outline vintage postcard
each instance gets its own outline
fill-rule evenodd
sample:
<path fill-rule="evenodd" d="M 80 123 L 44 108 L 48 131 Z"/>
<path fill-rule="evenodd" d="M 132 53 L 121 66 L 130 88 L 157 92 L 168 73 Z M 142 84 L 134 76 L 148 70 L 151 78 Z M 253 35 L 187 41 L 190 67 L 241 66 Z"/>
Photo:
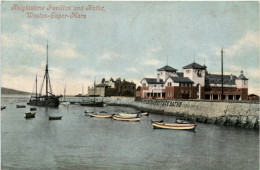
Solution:
<path fill-rule="evenodd" d="M 255 1 L 248 2 L 218 1 L 203 2 L 195 1 L 167 1 L 163 2 L 155 1 L 144 2 L 140 1 L 117 2 L 113 1 L 2 1 L 1 6 L 1 169 L 127 169 L 132 170 L 163 169 L 179 170 L 190 169 L 199 170 L 218 169 L 241 169 L 259 170 L 259 165 L 259 43 L 259 2 Z"/>

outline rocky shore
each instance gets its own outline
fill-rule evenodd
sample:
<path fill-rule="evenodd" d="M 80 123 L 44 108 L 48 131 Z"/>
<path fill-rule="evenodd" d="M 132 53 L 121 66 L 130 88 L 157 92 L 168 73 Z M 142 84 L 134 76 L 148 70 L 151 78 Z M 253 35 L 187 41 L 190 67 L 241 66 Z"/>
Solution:
<path fill-rule="evenodd" d="M 104 101 L 110 105 L 120 105 L 132 107 L 136 108 L 136 109 L 158 114 L 165 114 L 175 116 L 187 120 L 203 123 L 223 125 L 230 126 L 235 126 L 250 129 L 255 129 L 259 130 L 259 103 L 255 102 L 247 102 L 239 101 L 235 102 L 225 101 L 206 101 L 196 100 L 192 101 L 186 100 L 162 100 L 142 99 L 136 100 L 135 98 L 125 97 L 107 97 L 102 99 Z"/>

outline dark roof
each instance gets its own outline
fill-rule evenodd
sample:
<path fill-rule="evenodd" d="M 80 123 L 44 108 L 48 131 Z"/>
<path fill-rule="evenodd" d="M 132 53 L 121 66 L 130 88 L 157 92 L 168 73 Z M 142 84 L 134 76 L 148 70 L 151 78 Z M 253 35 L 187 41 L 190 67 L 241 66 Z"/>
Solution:
<path fill-rule="evenodd" d="M 219 84 L 223 83 L 221 81 L 221 73 L 220 75 L 216 74 L 208 74 L 206 75 L 206 79 L 205 81 L 206 85 L 213 84 Z M 231 79 L 231 75 L 223 75 L 223 82 L 224 84 L 235 85 L 235 81 L 237 78 L 237 76 L 233 75 L 232 76 L 232 81 Z"/>
<path fill-rule="evenodd" d="M 198 64 L 194 62 L 188 65 L 183 67 L 183 69 L 206 69 L 207 68 L 204 64 L 204 66 Z"/>
<path fill-rule="evenodd" d="M 174 77 L 170 76 L 169 78 L 171 78 L 174 82 L 179 83 L 177 82 L 188 83 L 195 83 L 187 77 Z"/>
<path fill-rule="evenodd" d="M 156 70 L 159 71 L 164 71 L 171 72 L 175 72 L 178 70 L 176 69 L 171 67 L 167 65 L 159 69 Z"/>
<path fill-rule="evenodd" d="M 237 78 L 237 79 L 244 80 L 249 80 L 243 75 L 243 71 L 241 71 L 241 73 Z"/>
<path fill-rule="evenodd" d="M 100 84 L 95 85 L 95 87 L 103 87 L 110 86 L 104 83 L 102 83 Z"/>
<path fill-rule="evenodd" d="M 183 75 L 183 72 L 177 72 L 178 77 L 183 77 L 184 73 Z"/>
<path fill-rule="evenodd" d="M 158 83 L 156 78 L 144 78 L 147 82 L 149 84 L 164 84 L 164 82 L 161 78 L 160 81 L 160 83 L 159 81 Z"/>

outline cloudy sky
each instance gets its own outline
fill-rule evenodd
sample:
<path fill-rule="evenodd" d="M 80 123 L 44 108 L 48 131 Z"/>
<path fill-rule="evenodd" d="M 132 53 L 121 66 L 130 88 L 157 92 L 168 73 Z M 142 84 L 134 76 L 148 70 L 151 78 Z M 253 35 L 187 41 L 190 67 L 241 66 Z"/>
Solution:
<path fill-rule="evenodd" d="M 92 85 L 95 78 L 99 82 L 101 78 L 120 77 L 129 81 L 133 81 L 139 84 L 142 77 L 156 77 L 156 69 L 166 65 L 168 56 L 168 64 L 182 72 L 182 66 L 187 65 L 194 61 L 200 64 L 204 64 L 204 59 L 210 73 L 221 73 L 220 48 L 224 48 L 224 73 L 239 75 L 242 69 L 245 76 L 249 78 L 249 93 L 255 93 L 260 94 L 259 87 L 259 29 L 258 2 L 4 2 L 1 7 L 2 11 L 1 16 L 2 24 L 1 83 L 2 87 L 7 87 L 32 92 L 36 73 L 41 84 L 44 73 L 44 69 L 46 62 L 46 41 L 49 40 L 49 66 L 52 85 L 55 94 L 62 94 L 66 82 L 67 86 L 67 94 L 76 94 L 81 93 L 83 85 L 86 93 L 87 87 Z M 27 11 L 11 10 L 14 4 L 21 6 L 31 5 L 42 6 L 46 8 L 42 11 L 29 11 L 38 14 L 52 14 L 70 14 L 74 11 L 50 11 L 46 9 L 50 3 L 54 6 L 64 5 L 74 7 L 84 7 L 84 11 L 75 11 L 81 14 L 86 14 L 86 18 L 27 18 Z M 105 11 L 86 11 L 85 8 L 89 5 L 97 5 L 104 6 Z"/>

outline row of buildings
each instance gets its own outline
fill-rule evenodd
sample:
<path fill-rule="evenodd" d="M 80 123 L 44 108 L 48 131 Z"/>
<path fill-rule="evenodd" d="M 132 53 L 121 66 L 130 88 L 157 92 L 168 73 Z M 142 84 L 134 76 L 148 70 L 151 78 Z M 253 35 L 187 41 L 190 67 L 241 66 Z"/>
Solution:
<path fill-rule="evenodd" d="M 119 78 L 115 79 L 112 78 L 109 80 L 102 79 L 101 83 L 88 88 L 88 96 L 99 96 L 103 97 L 110 96 L 134 96 L 138 98 L 151 99 L 192 99 L 215 100 L 255 100 L 260 98 L 257 96 L 248 95 L 248 79 L 244 75 L 242 70 L 238 76 L 233 74 L 227 75 L 223 75 L 223 83 L 221 74 L 214 74 L 208 73 L 206 64 L 202 65 L 194 62 L 183 67 L 183 71 L 178 73 L 178 70 L 168 65 L 161 68 L 157 69 L 157 77 L 153 78 L 143 78 L 141 81 L 141 85 L 137 88 L 135 83 L 126 81 Z"/>
<path fill-rule="evenodd" d="M 115 81 L 112 77 L 110 80 L 106 81 L 105 78 L 103 78 L 100 84 L 94 85 L 94 87 L 88 87 L 88 95 L 91 96 L 99 96 L 103 97 L 112 96 L 130 96 L 134 97 L 136 94 L 136 84 L 132 82 L 129 82 L 125 80 L 121 80 L 120 78 L 117 78 Z"/>
<path fill-rule="evenodd" d="M 157 69 L 158 73 L 156 78 L 143 78 L 141 81 L 142 87 L 141 85 L 140 96 L 141 98 L 164 99 L 195 99 L 218 100 L 248 100 L 248 79 L 244 75 L 242 70 L 239 76 L 237 76 L 232 74 L 228 75 L 223 75 L 223 94 L 222 91 L 222 75 L 216 74 L 211 74 L 207 72 L 207 67 L 194 62 L 190 64 L 183 67 L 183 72 L 177 72 L 177 69 L 167 65 L 161 68 Z"/>

